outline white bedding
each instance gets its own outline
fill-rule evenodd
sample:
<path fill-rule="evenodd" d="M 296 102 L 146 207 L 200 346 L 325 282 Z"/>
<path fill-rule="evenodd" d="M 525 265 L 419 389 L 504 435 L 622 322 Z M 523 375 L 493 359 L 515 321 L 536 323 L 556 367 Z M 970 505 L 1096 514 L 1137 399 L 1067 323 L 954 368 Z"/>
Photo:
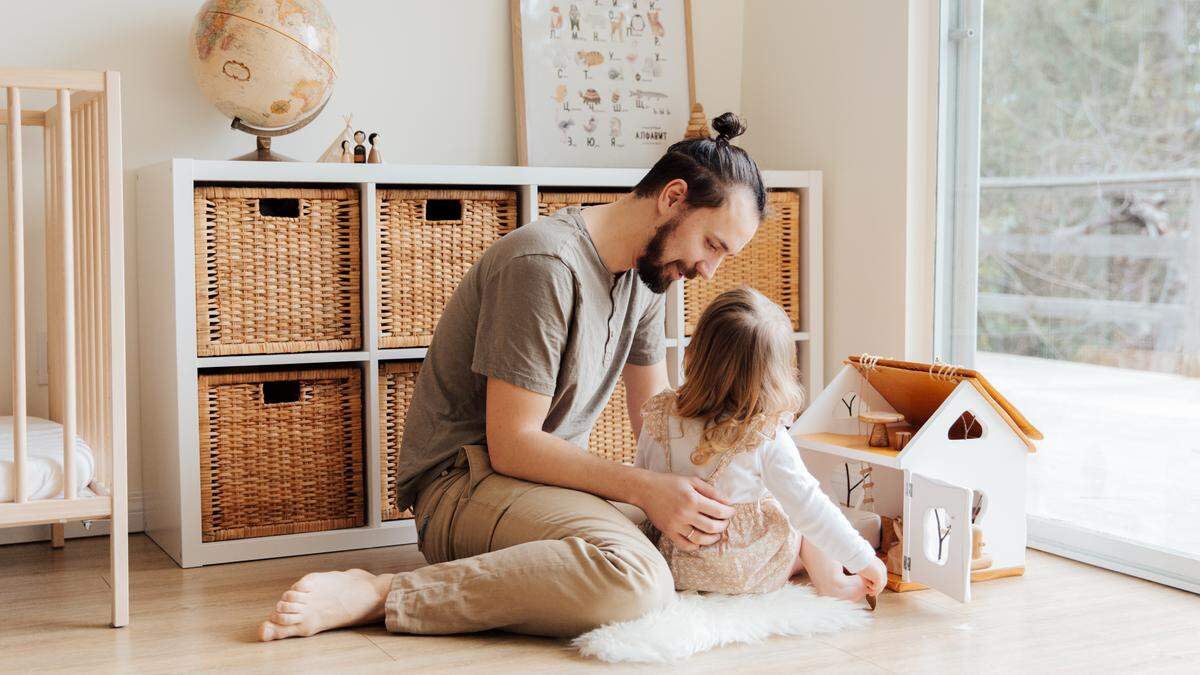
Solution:
<path fill-rule="evenodd" d="M 25 476 L 29 490 L 30 499 L 59 498 L 63 496 L 64 474 L 62 463 L 63 430 L 61 424 L 35 417 L 27 417 L 27 431 L 26 442 L 27 460 Z M 11 502 L 14 497 L 13 487 L 14 465 L 13 417 L 9 416 L 0 417 L 0 502 Z M 74 445 L 74 458 L 77 488 L 81 497 L 86 494 L 85 489 L 94 479 L 95 463 L 92 451 L 84 441 L 77 436 Z"/>

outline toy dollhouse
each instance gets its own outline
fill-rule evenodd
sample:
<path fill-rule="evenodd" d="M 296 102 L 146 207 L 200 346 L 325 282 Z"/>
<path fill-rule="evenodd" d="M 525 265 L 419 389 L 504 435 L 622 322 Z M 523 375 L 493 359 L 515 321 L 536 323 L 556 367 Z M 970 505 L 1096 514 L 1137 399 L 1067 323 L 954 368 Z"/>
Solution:
<path fill-rule="evenodd" d="M 889 588 L 898 592 L 931 586 L 964 603 L 970 599 L 970 582 L 1023 574 L 1026 538 L 1025 503 L 1026 455 L 1043 435 L 976 371 L 953 366 L 896 361 L 865 355 L 848 359 L 842 370 L 789 430 L 809 470 L 889 564 Z"/>

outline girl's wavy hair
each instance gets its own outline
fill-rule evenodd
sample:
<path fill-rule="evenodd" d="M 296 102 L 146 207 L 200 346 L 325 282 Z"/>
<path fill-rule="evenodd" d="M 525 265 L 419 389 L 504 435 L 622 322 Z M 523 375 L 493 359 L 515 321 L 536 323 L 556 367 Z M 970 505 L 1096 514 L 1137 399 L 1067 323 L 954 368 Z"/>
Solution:
<path fill-rule="evenodd" d="M 703 311 L 685 354 L 685 380 L 676 395 L 676 413 L 682 417 L 704 420 L 703 440 L 691 458 L 693 464 L 702 465 L 715 455 L 731 449 L 750 449 L 757 446 L 753 434 L 775 432 L 781 415 L 798 413 L 804 402 L 790 320 L 781 308 L 757 291 L 747 287 L 740 287 L 721 294 Z"/>
<path fill-rule="evenodd" d="M 715 137 L 690 139 L 674 143 L 634 188 L 634 194 L 639 197 L 656 197 L 671 180 L 683 179 L 688 187 L 685 202 L 691 207 L 717 208 L 723 205 L 731 187 L 743 186 L 749 189 L 755 201 L 760 219 L 766 215 L 766 193 L 761 174 L 755 162 L 743 148 L 732 145 L 729 141 L 745 132 L 747 126 L 735 113 L 727 112 L 712 120 L 712 129 L 718 133 Z"/>

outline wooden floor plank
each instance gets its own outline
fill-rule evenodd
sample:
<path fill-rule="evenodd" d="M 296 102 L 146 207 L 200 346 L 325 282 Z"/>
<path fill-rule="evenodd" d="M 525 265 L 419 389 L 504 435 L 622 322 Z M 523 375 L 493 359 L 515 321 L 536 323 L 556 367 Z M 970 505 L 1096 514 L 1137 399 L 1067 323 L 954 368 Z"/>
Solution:
<path fill-rule="evenodd" d="M 425 564 L 413 545 L 185 569 L 176 566 L 147 537 L 132 536 L 132 622 L 128 628 L 108 629 L 107 538 L 72 539 L 62 551 L 52 551 L 47 543 L 0 546 L 0 614 L 0 651 L 3 671 L 69 670 L 83 663 L 98 671 L 172 672 L 222 670 L 242 672 L 481 672 L 518 671 L 534 673 L 603 669 L 607 672 L 641 672 L 660 668 L 608 666 L 580 659 L 560 641 L 494 632 L 468 636 L 426 637 L 389 635 L 380 626 L 338 631 L 307 639 L 263 644 L 254 641 L 255 627 L 283 590 L 305 572 L 360 567 L 375 572 L 409 570 Z M 932 591 L 883 595 L 873 624 L 865 630 L 812 639 L 775 638 L 760 644 L 720 649 L 694 658 L 676 670 L 691 672 L 835 672 L 839 673 L 1057 671 L 1186 671 L 1200 660 L 1200 643 L 1193 627 L 1200 624 L 1200 601 L 1193 595 L 1030 550 L 1027 576 L 973 585 L 974 602 L 962 605 Z"/>

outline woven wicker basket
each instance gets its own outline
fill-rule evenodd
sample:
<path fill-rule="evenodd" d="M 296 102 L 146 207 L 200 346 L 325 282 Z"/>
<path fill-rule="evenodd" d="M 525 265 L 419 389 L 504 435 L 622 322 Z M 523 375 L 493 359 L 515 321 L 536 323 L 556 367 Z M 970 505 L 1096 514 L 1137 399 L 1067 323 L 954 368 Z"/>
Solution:
<path fill-rule="evenodd" d="M 738 255 L 726 258 L 711 281 L 698 278 L 686 282 L 684 293 L 684 312 L 685 334 L 691 335 L 704 308 L 720 293 L 743 284 L 753 287 L 781 306 L 792 320 L 793 330 L 800 330 L 800 288 L 799 273 L 800 207 L 798 194 L 790 191 L 770 191 L 768 195 L 768 213 L 753 239 Z"/>
<path fill-rule="evenodd" d="M 539 216 L 549 215 L 563 208 L 570 206 L 582 207 L 612 203 L 625 196 L 626 192 L 551 192 L 538 192 L 538 210 Z"/>
<path fill-rule="evenodd" d="M 381 516 L 384 521 L 413 518 L 411 510 L 402 511 L 396 507 L 399 459 L 407 412 L 412 400 L 420 365 L 420 361 L 404 361 L 380 364 L 379 398 L 382 408 L 380 416 L 380 445 Z"/>
<path fill-rule="evenodd" d="M 428 346 L 439 318 L 461 279 L 489 246 L 517 226 L 517 194 L 512 191 L 486 190 L 386 190 L 377 191 L 379 244 L 380 348 Z"/>
<path fill-rule="evenodd" d="M 345 350 L 361 347 L 359 194 L 355 189 L 317 189 L 198 187 L 194 193 L 196 272 L 197 354 L 203 356 Z"/>
<path fill-rule="evenodd" d="M 627 403 L 625 386 L 622 380 L 617 385 L 607 405 L 598 418 L 590 435 L 588 447 L 591 453 L 613 461 L 632 464 L 636 457 L 637 447 L 627 410 Z"/>
<path fill-rule="evenodd" d="M 318 531 L 362 526 L 365 521 L 363 467 L 363 449 L 360 371 L 352 367 L 301 371 L 264 371 L 223 374 L 202 374 L 199 378 L 199 408 L 202 541 L 207 542 Z"/>

